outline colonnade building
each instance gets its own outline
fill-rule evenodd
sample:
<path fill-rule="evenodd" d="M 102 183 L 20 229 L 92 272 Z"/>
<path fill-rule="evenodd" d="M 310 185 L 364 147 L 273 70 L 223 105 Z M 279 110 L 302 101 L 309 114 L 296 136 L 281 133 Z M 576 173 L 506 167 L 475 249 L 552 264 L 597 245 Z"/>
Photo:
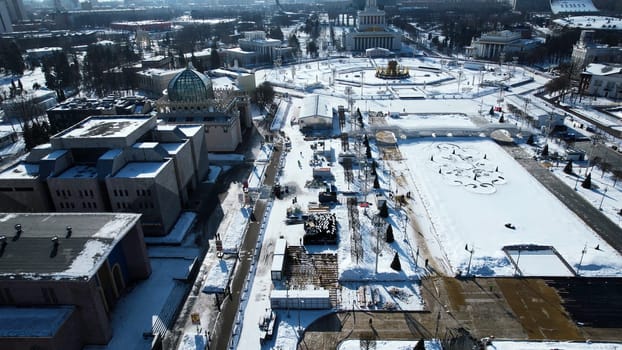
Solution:
<path fill-rule="evenodd" d="M 539 45 L 539 42 L 533 39 L 524 38 L 522 33 L 506 30 L 501 31 L 485 33 L 478 38 L 474 38 L 469 49 L 471 50 L 473 55 L 480 58 L 493 59 L 498 58 L 502 52 L 503 53 L 521 52 L 532 49 Z"/>
<path fill-rule="evenodd" d="M 368 0 L 365 9 L 357 12 L 357 26 L 349 32 L 344 32 L 345 38 L 345 46 L 347 50 L 355 52 L 361 52 L 371 48 L 382 48 L 393 51 L 397 51 L 401 50 L 401 34 L 397 31 L 390 28 L 386 25 L 386 16 L 384 11 L 379 9 L 376 4 L 376 0 Z"/>

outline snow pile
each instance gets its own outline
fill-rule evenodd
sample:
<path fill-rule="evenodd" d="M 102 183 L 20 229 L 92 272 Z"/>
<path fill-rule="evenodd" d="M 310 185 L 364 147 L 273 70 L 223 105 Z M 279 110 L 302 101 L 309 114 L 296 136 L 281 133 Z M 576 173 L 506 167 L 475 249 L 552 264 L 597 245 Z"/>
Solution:
<path fill-rule="evenodd" d="M 177 349 L 180 350 L 202 350 L 207 348 L 207 337 L 202 334 L 184 334 L 182 339 Z"/>
<path fill-rule="evenodd" d="M 202 290 L 205 293 L 223 293 L 229 282 L 230 277 L 234 269 L 236 262 L 236 258 L 229 258 L 225 259 L 219 259 L 211 268 L 207 274 L 205 279 L 205 283 Z"/>
<path fill-rule="evenodd" d="M 196 220 L 197 213 L 193 212 L 182 212 L 175 225 L 167 235 L 163 237 L 145 237 L 145 242 L 148 244 L 180 244 Z"/>
<path fill-rule="evenodd" d="M 226 231 L 220 233 L 222 241 L 223 251 L 225 253 L 233 254 L 237 253 L 240 244 L 243 240 L 243 237 L 246 230 L 246 224 L 250 218 L 251 208 L 241 207 L 236 213 L 232 219 Z"/>

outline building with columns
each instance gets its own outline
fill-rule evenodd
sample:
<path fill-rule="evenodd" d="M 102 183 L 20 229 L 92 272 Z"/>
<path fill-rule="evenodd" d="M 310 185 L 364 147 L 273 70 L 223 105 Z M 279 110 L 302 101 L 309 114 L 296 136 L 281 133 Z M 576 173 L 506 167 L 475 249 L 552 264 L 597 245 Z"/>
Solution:
<path fill-rule="evenodd" d="M 499 57 L 501 53 L 510 53 L 527 51 L 539 45 L 539 41 L 532 39 L 524 38 L 522 33 L 506 30 L 482 34 L 481 37 L 473 39 L 471 45 L 472 52 L 475 57 L 489 59 L 495 59 Z"/>
<path fill-rule="evenodd" d="M 368 49 L 373 48 L 382 48 L 393 51 L 399 51 L 401 48 L 401 34 L 395 30 L 387 27 L 385 11 L 378 9 L 376 0 L 368 0 L 365 9 L 357 12 L 357 26 L 348 32 L 344 32 L 344 36 L 345 46 L 347 50 L 357 52 L 363 52 Z"/>
<path fill-rule="evenodd" d="M 225 63 L 230 66 L 253 66 L 267 64 L 271 64 L 277 61 L 284 62 L 292 59 L 292 49 L 286 46 L 278 39 L 267 38 L 265 31 L 248 31 L 243 33 L 244 37 L 238 40 L 239 48 L 232 48 L 224 50 L 225 54 Z"/>

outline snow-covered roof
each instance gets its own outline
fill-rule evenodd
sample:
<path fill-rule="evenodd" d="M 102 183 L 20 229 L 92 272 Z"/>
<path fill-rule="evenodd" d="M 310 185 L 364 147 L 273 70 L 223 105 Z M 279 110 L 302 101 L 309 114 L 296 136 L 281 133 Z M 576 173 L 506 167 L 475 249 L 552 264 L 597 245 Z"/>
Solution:
<path fill-rule="evenodd" d="M 255 52 L 253 51 L 246 51 L 238 47 L 234 48 L 226 49 L 225 51 L 230 53 L 234 53 L 251 56 L 255 54 Z"/>
<path fill-rule="evenodd" d="M 551 0 L 551 9 L 554 14 L 563 13 L 577 13 L 598 12 L 598 9 L 594 5 L 591 0 Z"/>
<path fill-rule="evenodd" d="M 278 239 L 276 242 L 274 250 L 274 254 L 277 255 L 283 255 L 286 253 L 287 241 L 284 239 Z"/>
<path fill-rule="evenodd" d="M 235 82 L 235 80 L 229 77 L 214 77 L 216 78 L 212 78 L 212 81 L 214 88 L 219 89 L 226 89 L 224 88 L 230 89 L 239 90 Z"/>
<path fill-rule="evenodd" d="M 160 237 L 145 237 L 145 242 L 149 244 L 181 244 L 186 235 L 190 230 L 193 224 L 195 223 L 197 215 L 195 212 L 190 212 L 188 211 L 181 214 L 174 226 L 171 230 L 166 236 Z"/>
<path fill-rule="evenodd" d="M 205 293 L 223 293 L 225 289 L 229 282 L 229 279 L 233 270 L 235 266 L 236 258 L 224 258 L 219 260 L 212 267 L 209 271 L 205 279 L 205 283 L 202 290 Z"/>
<path fill-rule="evenodd" d="M 74 310 L 73 306 L 60 306 L 48 308 L 30 308 L 4 307 L 0 308 L 0 338 L 11 337 L 31 337 L 35 338 L 40 337 L 53 337 L 65 321 L 70 317 Z"/>
<path fill-rule="evenodd" d="M 194 135 L 198 132 L 202 131 L 204 126 L 200 125 L 177 125 L 178 128 L 183 132 L 185 136 L 189 137 Z"/>
<path fill-rule="evenodd" d="M 0 173 L 0 179 L 33 179 L 38 177 L 39 173 L 39 164 L 34 164 L 21 162 L 1 172 Z"/>
<path fill-rule="evenodd" d="M 114 159 L 115 158 L 124 151 L 121 149 L 111 149 L 102 155 L 99 159 L 106 160 Z"/>
<path fill-rule="evenodd" d="M 169 155 L 174 155 L 178 153 L 183 147 L 184 143 L 161 143 L 160 145 L 167 151 Z"/>
<path fill-rule="evenodd" d="M 314 289 L 310 290 L 296 289 L 291 289 L 289 290 L 272 290 L 270 294 L 271 298 L 281 298 L 304 299 L 310 299 L 321 298 L 319 299 L 329 298 L 329 291 L 325 289 Z"/>
<path fill-rule="evenodd" d="M 609 75 L 618 74 L 622 73 L 622 67 L 605 64 L 597 63 L 590 63 L 585 69 L 585 73 L 592 75 L 602 76 Z"/>
<path fill-rule="evenodd" d="M 97 178 L 97 170 L 95 167 L 84 165 L 78 165 L 68 169 L 57 177 L 62 178 Z"/>
<path fill-rule="evenodd" d="M 140 214 L 118 213 L 0 213 L 0 232 L 7 237 L 3 250 L 2 261 L 0 265 L 0 279 L 88 279 L 93 276 L 118 242 L 139 223 Z M 21 233 L 16 229 L 16 225 L 21 225 Z M 71 227 L 71 235 L 67 233 L 67 227 Z M 58 244 L 53 241 L 56 236 Z"/>
<path fill-rule="evenodd" d="M 161 162 L 132 162 L 128 163 L 120 170 L 113 176 L 116 178 L 152 178 L 156 177 L 161 170 L 165 167 L 169 160 Z"/>
<path fill-rule="evenodd" d="M 563 18 L 555 19 L 554 22 L 559 25 L 571 27 L 576 28 L 593 29 L 606 30 L 622 30 L 622 19 L 614 17 L 598 16 L 571 16 Z"/>
<path fill-rule="evenodd" d="M 145 122 L 145 118 L 124 118 L 89 118 L 60 136 L 66 138 L 75 138 L 92 137 L 109 138 L 125 136 L 132 132 Z"/>
<path fill-rule="evenodd" d="M 319 117 L 332 118 L 332 107 L 329 100 L 320 95 L 311 95 L 304 98 L 302 102 L 299 119 L 303 119 L 309 117 Z"/>

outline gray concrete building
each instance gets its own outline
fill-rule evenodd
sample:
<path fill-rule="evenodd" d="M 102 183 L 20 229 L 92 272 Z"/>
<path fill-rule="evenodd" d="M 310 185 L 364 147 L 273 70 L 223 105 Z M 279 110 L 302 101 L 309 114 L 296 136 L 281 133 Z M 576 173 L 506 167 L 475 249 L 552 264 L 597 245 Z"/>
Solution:
<path fill-rule="evenodd" d="M 37 147 L 22 161 L 0 172 L 0 211 L 18 212 L 29 211 L 88 212 L 134 212 L 143 214 L 142 223 L 145 234 L 156 236 L 165 235 L 173 226 L 183 207 L 187 206 L 190 195 L 207 175 L 208 167 L 206 134 L 201 125 L 157 125 L 156 116 L 136 115 L 120 116 L 101 116 L 91 117 L 52 137 L 49 144 Z"/>

